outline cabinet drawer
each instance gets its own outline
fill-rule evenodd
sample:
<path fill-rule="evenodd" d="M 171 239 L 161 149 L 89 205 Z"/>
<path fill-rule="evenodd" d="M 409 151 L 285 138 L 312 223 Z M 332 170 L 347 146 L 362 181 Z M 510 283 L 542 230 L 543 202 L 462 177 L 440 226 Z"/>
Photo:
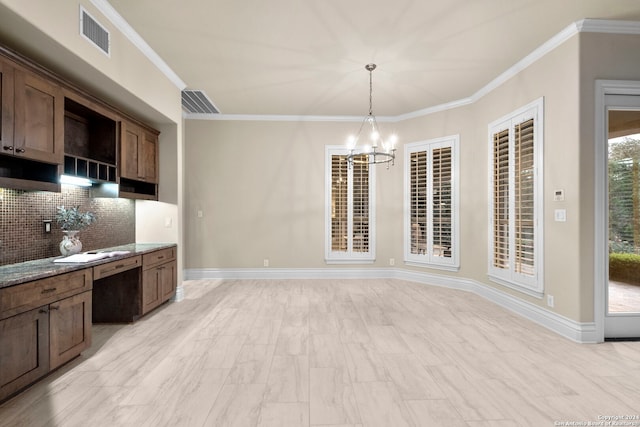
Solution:
<path fill-rule="evenodd" d="M 142 261 L 144 269 L 170 261 L 174 260 L 176 257 L 176 250 L 175 246 L 170 248 L 164 249 L 156 251 L 143 255 L 143 259 Z"/>
<path fill-rule="evenodd" d="M 0 289 L 0 320 L 50 303 L 79 293 L 87 291 L 92 289 L 92 268 L 72 272 L 26 283 L 6 288 Z"/>
<path fill-rule="evenodd" d="M 142 266 L 142 260 L 141 256 L 136 256 L 119 260 L 93 267 L 93 274 L 94 280 L 96 280 L 110 276 L 125 271 Z"/>

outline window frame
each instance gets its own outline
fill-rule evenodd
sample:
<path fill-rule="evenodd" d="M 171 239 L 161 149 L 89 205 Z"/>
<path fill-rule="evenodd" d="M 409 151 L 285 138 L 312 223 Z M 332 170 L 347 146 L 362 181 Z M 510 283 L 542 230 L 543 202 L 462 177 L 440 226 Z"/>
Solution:
<path fill-rule="evenodd" d="M 370 264 L 375 262 L 376 246 L 376 229 L 375 225 L 376 221 L 375 203 L 376 181 L 376 170 L 375 165 L 369 165 L 369 171 L 368 181 L 369 185 L 368 194 L 369 198 L 368 203 L 368 230 L 369 242 L 368 252 L 353 252 L 353 233 L 349 232 L 348 237 L 347 251 L 332 251 L 332 156 L 348 156 L 352 152 L 343 146 L 325 146 L 325 262 L 328 264 Z M 348 169 L 348 191 L 351 195 L 348 196 L 348 230 L 352 230 L 354 209 L 353 204 L 353 167 Z"/>
<path fill-rule="evenodd" d="M 488 266 L 488 276 L 490 280 L 521 292 L 541 299 L 544 294 L 544 179 L 543 149 L 544 145 L 544 98 L 542 97 L 488 124 L 488 169 L 489 173 L 488 200 L 488 253 L 487 258 Z M 532 275 L 523 274 L 516 271 L 514 266 L 516 257 L 515 226 L 516 168 L 514 164 L 515 150 L 515 127 L 533 119 L 533 188 L 533 264 Z M 495 202 L 494 195 L 495 172 L 494 167 L 494 135 L 508 129 L 508 241 L 508 268 L 499 268 L 494 265 L 494 247 L 495 241 L 498 237 L 494 234 L 494 206 Z"/>
<path fill-rule="evenodd" d="M 459 144 L 460 136 L 458 134 L 405 144 L 404 164 L 404 264 L 451 271 L 458 271 L 460 267 L 459 198 Z M 433 229 L 433 185 L 434 181 L 433 170 L 433 151 L 441 148 L 451 148 L 451 154 L 451 247 L 450 257 L 436 255 L 434 250 Z M 426 223 L 426 245 L 424 253 L 412 253 L 412 232 L 413 222 L 411 216 L 412 179 L 411 174 L 411 154 L 425 151 L 427 156 L 426 187 L 427 192 L 426 201 L 427 216 Z"/>

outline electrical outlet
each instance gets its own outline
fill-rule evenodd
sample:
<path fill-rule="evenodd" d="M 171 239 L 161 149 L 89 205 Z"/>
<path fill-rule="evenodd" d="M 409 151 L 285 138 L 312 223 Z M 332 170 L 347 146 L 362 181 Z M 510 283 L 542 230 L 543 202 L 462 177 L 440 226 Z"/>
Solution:
<path fill-rule="evenodd" d="M 394 258 L 390 258 L 389 260 L 389 264 L 390 266 L 394 266 L 395 264 L 395 260 Z"/>
<path fill-rule="evenodd" d="M 265 267 L 269 267 L 269 259 L 264 259 L 263 262 L 263 266 Z"/>
<path fill-rule="evenodd" d="M 552 308 L 554 307 L 554 297 L 551 295 L 547 295 L 547 305 Z"/>
<path fill-rule="evenodd" d="M 203 216 L 203 212 L 202 210 L 198 210 L 197 212 L 197 216 L 198 218 L 202 218 Z"/>

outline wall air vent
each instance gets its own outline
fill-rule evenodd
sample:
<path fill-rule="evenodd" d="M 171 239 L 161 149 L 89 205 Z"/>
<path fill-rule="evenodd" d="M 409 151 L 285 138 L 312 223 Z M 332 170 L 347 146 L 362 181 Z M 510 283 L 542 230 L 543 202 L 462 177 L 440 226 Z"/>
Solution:
<path fill-rule="evenodd" d="M 182 106 L 184 111 L 189 114 L 219 114 L 219 110 L 212 103 L 205 93 L 199 90 L 182 90 Z"/>
<path fill-rule="evenodd" d="M 80 31 L 81 35 L 93 44 L 104 53 L 108 56 L 110 56 L 110 32 L 96 20 L 81 6 L 80 9 Z"/>

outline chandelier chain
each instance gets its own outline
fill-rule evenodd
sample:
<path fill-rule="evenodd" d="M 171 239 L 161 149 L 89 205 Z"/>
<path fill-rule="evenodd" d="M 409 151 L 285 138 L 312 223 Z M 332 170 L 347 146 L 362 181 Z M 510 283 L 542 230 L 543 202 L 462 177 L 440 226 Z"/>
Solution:
<path fill-rule="evenodd" d="M 373 69 L 369 69 L 370 76 L 369 81 L 370 79 L 369 92 L 369 116 L 371 116 L 373 115 L 372 104 L 372 92 L 373 88 L 372 83 L 372 75 Z"/>

